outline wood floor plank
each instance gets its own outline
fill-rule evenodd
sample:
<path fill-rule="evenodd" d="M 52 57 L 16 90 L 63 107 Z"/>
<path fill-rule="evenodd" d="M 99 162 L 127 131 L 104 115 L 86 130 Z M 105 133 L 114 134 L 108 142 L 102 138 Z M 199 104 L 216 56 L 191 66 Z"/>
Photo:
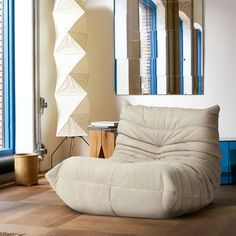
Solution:
<path fill-rule="evenodd" d="M 127 218 L 123 217 L 97 216 L 93 215 L 81 214 L 67 207 L 51 188 L 44 178 L 39 181 L 39 185 L 30 187 L 14 186 L 9 186 L 0 190 L 0 233 L 3 232 L 24 234 L 26 236 L 75 236 L 132 236 L 197 236 L 201 235 L 205 236 L 232 236 L 236 235 L 236 186 L 222 186 L 216 195 L 214 202 L 200 211 L 192 214 L 168 220 Z"/>
<path fill-rule="evenodd" d="M 66 223 L 59 227 L 64 229 L 85 230 L 91 230 L 103 233 L 118 233 L 124 235 L 145 235 L 150 236 L 163 235 L 167 233 L 169 228 L 177 224 L 178 220 L 167 220 L 145 219 L 128 218 L 120 217 L 98 216 L 86 215 L 82 215 L 67 223 Z"/>
<path fill-rule="evenodd" d="M 88 230 L 77 230 L 61 229 L 56 229 L 56 230 L 51 232 L 47 235 L 45 236 L 124 236 L 123 234 L 113 233 L 107 233 L 94 231 Z M 136 236 L 134 235 L 129 235 L 132 236 Z"/>
<path fill-rule="evenodd" d="M 179 224 L 169 230 L 168 234 L 165 236 L 169 236 L 174 234 L 176 236 L 188 236 L 191 231 L 191 235 L 196 236 L 202 235 L 211 236 L 221 236 L 225 235 L 224 232 L 228 227 L 229 225 L 229 219 L 225 219 L 223 215 L 222 217 L 216 217 L 204 218 L 192 219 L 187 221 L 182 220 L 184 221 L 179 222 Z"/>
<path fill-rule="evenodd" d="M 55 194 L 54 190 L 50 189 L 42 193 L 34 195 L 30 197 L 23 200 L 23 202 L 34 203 L 34 204 L 51 205 L 65 205 L 63 201 Z"/>
<path fill-rule="evenodd" d="M 17 201 L 24 200 L 32 196 L 39 194 L 43 192 L 48 191 L 48 188 L 42 187 L 36 187 L 30 186 L 32 187 L 20 186 L 8 186 L 10 187 L 0 189 L 0 201 L 5 201 L 3 200 L 10 201 Z"/>
<path fill-rule="evenodd" d="M 12 224 L 0 224 L 0 232 L 10 233 L 14 234 L 13 233 L 23 234 L 25 236 L 41 236 L 50 235 L 50 232 L 53 232 L 54 230 L 55 229 L 46 227 L 32 226 L 18 225 Z M 67 236 L 69 236 L 68 234 Z"/>
<path fill-rule="evenodd" d="M 30 204 L 16 202 L 0 201 L 0 222 L 2 222 L 8 218 L 9 218 L 18 214 L 22 215 L 22 212 L 27 213 L 28 211 L 32 211 L 32 209 L 34 205 Z"/>
<path fill-rule="evenodd" d="M 61 225 L 69 221 L 70 221 L 79 215 L 79 213 L 74 211 L 70 209 L 66 206 L 54 206 L 56 205 L 47 206 L 33 205 L 35 206 L 31 207 L 31 211 L 26 211 L 17 213 L 0 221 L 0 222 L 12 224 L 27 225 L 39 226 L 52 227 L 56 227 Z"/>

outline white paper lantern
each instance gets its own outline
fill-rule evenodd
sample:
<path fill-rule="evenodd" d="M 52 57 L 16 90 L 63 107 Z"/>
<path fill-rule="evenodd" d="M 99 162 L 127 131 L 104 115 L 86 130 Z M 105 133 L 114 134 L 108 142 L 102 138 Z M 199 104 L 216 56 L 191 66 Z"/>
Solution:
<path fill-rule="evenodd" d="M 85 4 L 85 0 L 55 0 L 53 15 L 55 25 L 56 37 L 54 55 L 57 72 L 57 82 L 55 91 L 55 95 L 58 112 L 58 117 L 57 136 L 73 137 L 78 136 L 87 136 L 87 128 L 89 117 L 89 103 L 87 93 L 88 71 L 88 66 L 86 52 L 87 34 L 85 10 L 84 11 Z"/>

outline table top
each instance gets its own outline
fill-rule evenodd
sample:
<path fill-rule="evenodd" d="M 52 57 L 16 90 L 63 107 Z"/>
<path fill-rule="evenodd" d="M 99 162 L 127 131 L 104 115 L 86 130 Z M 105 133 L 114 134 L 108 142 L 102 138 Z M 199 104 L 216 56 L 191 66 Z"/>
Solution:
<path fill-rule="evenodd" d="M 113 131 L 117 131 L 117 128 L 119 127 L 98 127 L 89 125 L 88 128 L 88 130 L 95 130 L 110 131 L 110 132 Z"/>
<path fill-rule="evenodd" d="M 220 141 L 236 141 L 236 137 L 220 137 Z"/>

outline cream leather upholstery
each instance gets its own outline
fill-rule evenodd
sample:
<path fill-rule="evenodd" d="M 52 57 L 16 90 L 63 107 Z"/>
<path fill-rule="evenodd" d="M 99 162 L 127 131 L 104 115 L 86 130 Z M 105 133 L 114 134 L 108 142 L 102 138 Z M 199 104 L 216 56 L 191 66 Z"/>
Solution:
<path fill-rule="evenodd" d="M 216 106 L 206 109 L 161 108 L 157 107 L 135 106 L 124 104 L 120 118 L 116 148 L 112 157 L 107 160 L 83 157 L 72 157 L 59 164 L 47 173 L 46 176 L 52 186 L 59 196 L 72 208 L 81 212 L 94 214 L 152 218 L 169 218 L 197 211 L 212 202 L 215 192 L 219 185 L 220 179 L 220 160 L 221 156 L 219 148 L 218 119 L 219 107 Z"/>

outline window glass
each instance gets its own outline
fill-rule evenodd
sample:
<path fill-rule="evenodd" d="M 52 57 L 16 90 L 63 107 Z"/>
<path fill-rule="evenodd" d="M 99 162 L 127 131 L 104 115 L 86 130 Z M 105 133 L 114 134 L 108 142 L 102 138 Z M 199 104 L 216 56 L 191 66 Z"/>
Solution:
<path fill-rule="evenodd" d="M 14 9 L 14 0 L 0 0 L 0 156 L 5 156 L 12 155 L 14 152 L 15 143 L 14 138 L 14 101 L 14 19 L 13 15 Z"/>

